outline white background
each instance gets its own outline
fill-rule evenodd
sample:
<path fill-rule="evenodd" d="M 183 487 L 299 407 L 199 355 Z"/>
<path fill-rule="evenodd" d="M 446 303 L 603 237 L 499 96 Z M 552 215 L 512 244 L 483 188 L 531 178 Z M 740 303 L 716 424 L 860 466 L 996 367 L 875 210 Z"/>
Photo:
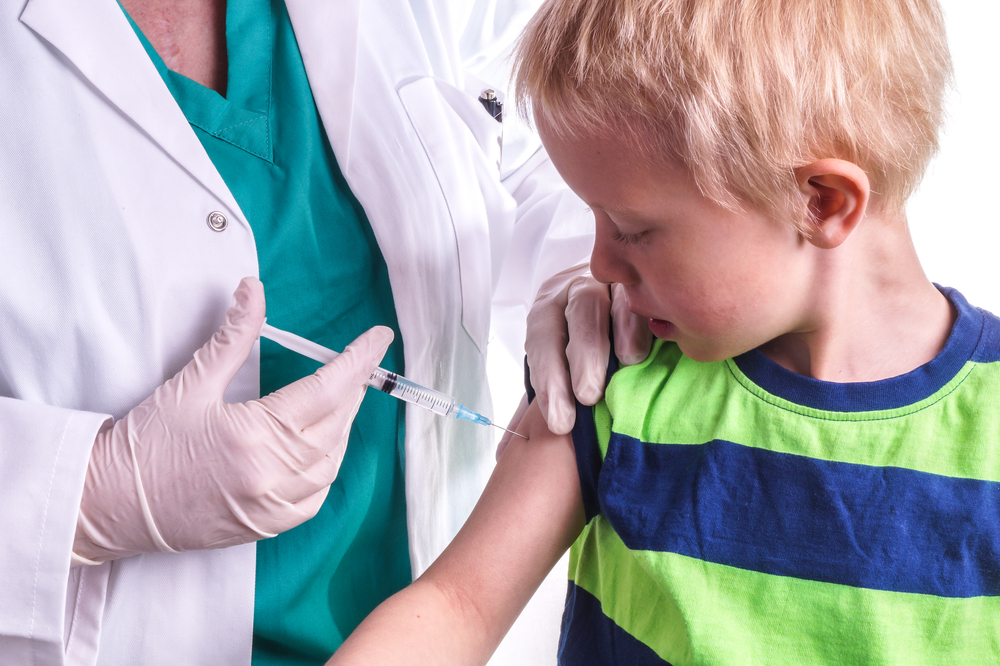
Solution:
<path fill-rule="evenodd" d="M 997 207 L 998 188 L 994 162 L 1000 155 L 1000 132 L 998 128 L 1000 45 L 1000 3 L 975 0 L 943 0 L 955 73 L 955 85 L 949 100 L 949 115 L 943 132 L 940 153 L 932 164 L 918 192 L 911 198 L 907 211 L 917 249 L 929 278 L 942 285 L 956 287 L 975 305 L 1000 314 L 1000 288 L 998 252 L 1000 237 L 1000 211 Z"/>
<path fill-rule="evenodd" d="M 994 162 L 1000 158 L 999 108 L 1000 104 L 1000 3 L 983 0 L 942 0 L 956 78 L 948 101 L 948 115 L 942 135 L 940 151 L 908 205 L 907 214 L 916 247 L 928 277 L 938 284 L 957 288 L 975 305 L 1000 315 L 1000 196 Z M 544 584 L 500 648 L 491 665 L 554 665 L 561 611 L 566 588 L 566 566 L 565 559 Z M 491 345 L 490 366 L 497 422 L 506 423 L 522 393 L 521 358 L 514 360 L 498 345 Z"/>

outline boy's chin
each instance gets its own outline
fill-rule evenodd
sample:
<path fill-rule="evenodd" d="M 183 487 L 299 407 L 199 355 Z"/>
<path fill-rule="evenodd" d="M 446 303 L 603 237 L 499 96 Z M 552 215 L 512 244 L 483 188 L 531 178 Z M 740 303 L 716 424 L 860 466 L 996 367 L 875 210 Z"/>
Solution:
<path fill-rule="evenodd" d="M 716 362 L 726 360 L 742 353 L 747 350 L 736 350 L 732 348 L 732 341 L 728 344 L 722 341 L 716 341 L 699 338 L 692 339 L 680 331 L 674 323 L 668 321 L 648 318 L 648 327 L 655 337 L 662 340 L 675 342 L 687 358 L 700 362 Z"/>
<path fill-rule="evenodd" d="M 685 356 L 694 361 L 706 363 L 723 361 L 738 355 L 740 352 L 733 352 L 729 349 L 722 346 L 716 346 L 704 344 L 693 344 L 688 341 L 679 340 L 675 340 L 675 342 Z"/>

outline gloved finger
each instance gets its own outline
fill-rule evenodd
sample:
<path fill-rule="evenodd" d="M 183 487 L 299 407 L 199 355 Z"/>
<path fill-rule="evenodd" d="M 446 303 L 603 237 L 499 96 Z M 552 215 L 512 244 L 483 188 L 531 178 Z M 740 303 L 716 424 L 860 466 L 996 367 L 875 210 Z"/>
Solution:
<path fill-rule="evenodd" d="M 311 495 L 294 503 L 294 517 L 291 525 L 286 530 L 299 525 L 314 517 L 319 511 L 327 499 L 330 489 L 330 484 L 327 485 Z"/>
<path fill-rule="evenodd" d="M 575 280 L 569 287 L 566 313 L 569 341 L 566 351 L 576 398 L 585 405 L 593 405 L 602 397 L 607 373 L 607 368 L 610 351 L 609 326 L 611 302 L 608 286 L 588 276 Z"/>
<path fill-rule="evenodd" d="M 612 296 L 611 313 L 615 344 L 615 355 L 623 365 L 633 365 L 641 362 L 647 358 L 652 346 L 653 336 L 646 319 L 629 311 L 623 285 L 613 284 L 611 290 Z"/>
<path fill-rule="evenodd" d="M 195 352 L 193 360 L 178 375 L 186 390 L 204 390 L 210 395 L 221 398 L 232 379 L 245 362 L 257 339 L 265 317 L 265 303 L 263 286 L 256 277 L 244 277 L 234 293 L 232 304 L 226 313 L 225 321 L 221 327 L 204 346 Z"/>
<path fill-rule="evenodd" d="M 511 419 L 506 430 L 499 441 L 496 453 L 496 459 L 499 460 L 504 450 L 514 436 L 511 431 L 517 432 L 517 428 L 528 409 L 527 395 L 525 394 L 522 398 Z"/>
<path fill-rule="evenodd" d="M 352 399 L 343 401 L 334 412 L 326 416 L 316 423 L 301 432 L 303 437 L 315 443 L 316 449 L 323 454 L 318 458 L 318 462 L 332 459 L 336 461 L 338 467 L 346 449 L 352 430 L 352 426 L 367 390 L 367 386 L 362 386 L 357 391 L 356 396 Z M 327 471 L 328 478 L 327 483 L 332 483 L 336 476 L 337 468 Z M 310 470 L 317 462 L 317 457 L 310 461 Z"/>
<path fill-rule="evenodd" d="M 292 471 L 287 475 L 289 485 L 280 487 L 280 496 L 290 500 L 295 500 L 314 492 L 323 485 L 327 485 L 333 481 L 335 476 L 319 480 L 316 485 L 294 491 L 295 486 L 301 482 L 296 474 L 303 471 L 308 472 L 319 461 L 332 453 L 341 459 L 355 418 L 366 390 L 367 386 L 355 387 L 353 392 L 333 408 L 331 412 L 315 423 L 301 430 L 286 426 L 286 436 L 279 440 L 280 445 L 272 448 L 273 460 L 283 468 Z M 262 408 L 269 413 L 271 418 L 279 420 L 283 418 L 272 411 L 273 405 L 260 404 Z"/>
<path fill-rule="evenodd" d="M 339 446 L 334 446 L 330 453 L 316 461 L 307 471 L 310 477 L 316 484 L 323 483 L 328 486 L 334 482 L 338 475 L 348 447 L 349 437 L 344 435 Z"/>
<path fill-rule="evenodd" d="M 286 521 L 283 517 L 287 512 L 290 504 L 270 492 L 262 496 L 253 493 L 252 497 L 259 497 L 259 503 L 267 506 L 267 512 L 249 510 L 251 505 L 230 493 L 219 493 L 219 495 L 234 520 L 247 529 L 250 533 L 234 534 L 229 530 L 218 530 L 206 536 L 203 529 L 199 529 L 199 550 L 202 545 L 212 548 L 229 546 L 272 537 L 283 531 L 282 526 Z M 209 519 L 203 518 L 199 526 L 216 522 Z"/>
<path fill-rule="evenodd" d="M 366 383 L 372 372 L 379 364 L 393 338 L 391 328 L 376 326 L 361 335 L 347 346 L 344 352 L 313 374 L 296 381 L 261 399 L 275 416 L 293 428 L 302 431 L 336 411 L 346 401 L 353 408 L 356 391 Z"/>
<path fill-rule="evenodd" d="M 303 493 L 300 499 L 291 500 L 284 497 L 277 491 L 270 496 L 266 510 L 256 513 L 257 524 L 247 524 L 256 534 L 277 534 L 293 528 L 303 523 L 316 515 L 327 498 L 329 491 L 329 483 L 308 493 Z"/>
<path fill-rule="evenodd" d="M 307 468 L 283 475 L 275 484 L 272 489 L 274 496 L 290 503 L 296 503 L 301 502 L 330 486 L 336 479 L 347 448 L 348 437 L 346 435 L 339 444 L 333 446 L 330 454 L 321 456 L 314 460 L 311 465 Z"/>
<path fill-rule="evenodd" d="M 566 347 L 569 341 L 565 314 L 567 298 L 567 289 L 537 299 L 528 314 L 525 348 L 530 374 L 530 381 L 543 416 L 553 433 L 566 434 L 571 430 L 575 417 L 575 410 L 567 397 L 571 395 L 571 379 L 566 353 Z"/>

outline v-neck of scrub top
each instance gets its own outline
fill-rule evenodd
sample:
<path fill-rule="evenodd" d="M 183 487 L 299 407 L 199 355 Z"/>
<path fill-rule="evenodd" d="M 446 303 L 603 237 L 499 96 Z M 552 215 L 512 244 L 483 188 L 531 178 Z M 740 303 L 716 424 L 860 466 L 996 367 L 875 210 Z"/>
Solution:
<path fill-rule="evenodd" d="M 226 33 L 229 60 L 227 97 L 168 69 L 133 21 L 133 28 L 250 223 L 256 241 L 261 278 L 266 292 L 268 322 L 339 351 L 371 325 L 391 326 L 397 336 L 380 366 L 396 372 L 403 372 L 402 345 L 385 263 L 365 214 L 342 175 L 319 118 L 284 3 L 280 0 L 246 0 L 228 3 Z M 274 538 L 258 542 L 255 593 L 253 664 L 322 664 L 357 625 L 380 602 L 410 582 L 403 473 L 404 405 L 390 397 L 370 390 L 357 414 L 341 469 L 318 516 Z M 261 391 L 264 395 L 315 371 L 320 364 L 261 340 Z"/>

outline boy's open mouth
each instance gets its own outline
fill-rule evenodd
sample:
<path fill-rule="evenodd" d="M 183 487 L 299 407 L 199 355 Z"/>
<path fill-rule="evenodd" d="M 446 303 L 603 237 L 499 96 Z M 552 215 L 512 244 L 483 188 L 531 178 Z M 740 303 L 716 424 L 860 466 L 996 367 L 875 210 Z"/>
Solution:
<path fill-rule="evenodd" d="M 670 322 L 652 318 L 648 318 L 648 326 L 655 337 L 663 339 L 669 339 L 674 333 L 676 329 L 674 325 Z"/>

